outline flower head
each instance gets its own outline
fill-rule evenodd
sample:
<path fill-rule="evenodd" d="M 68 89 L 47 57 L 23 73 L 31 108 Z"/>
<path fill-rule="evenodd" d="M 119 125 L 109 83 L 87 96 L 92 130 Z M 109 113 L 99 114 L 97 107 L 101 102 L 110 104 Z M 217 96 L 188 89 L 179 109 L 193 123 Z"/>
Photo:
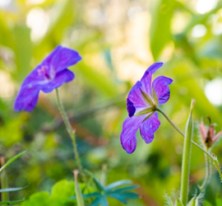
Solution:
<path fill-rule="evenodd" d="M 76 51 L 59 45 L 27 76 L 23 82 L 14 104 L 14 110 L 19 111 L 24 110 L 29 112 L 33 110 L 37 103 L 38 97 L 40 90 L 46 93 L 50 92 L 54 89 L 61 86 L 63 84 L 73 80 L 75 76 L 73 72 L 67 69 L 69 67 L 75 64 L 81 60 L 81 56 Z"/>
<path fill-rule="evenodd" d="M 156 111 L 156 107 L 167 102 L 170 96 L 170 91 L 168 85 L 172 83 L 172 79 L 162 76 L 157 77 L 152 83 L 152 74 L 164 64 L 162 63 L 155 63 L 149 67 L 144 74 L 140 81 L 135 84 L 129 93 L 127 100 L 127 108 L 129 116 L 124 122 L 122 132 L 120 136 L 121 143 L 123 148 L 128 152 L 126 153 L 132 153 L 136 148 L 137 143 L 136 136 L 136 132 L 140 127 L 140 133 L 142 137 L 147 144 L 152 142 L 154 137 L 154 133 L 158 128 L 160 126 L 160 122 L 158 118 L 158 115 Z"/>
<path fill-rule="evenodd" d="M 199 125 L 200 135 L 201 133 L 201 138 L 205 146 L 209 149 L 219 138 L 222 134 L 222 131 L 219 131 L 215 136 L 214 126 L 211 124 L 208 129 L 205 126 L 203 122 Z"/>

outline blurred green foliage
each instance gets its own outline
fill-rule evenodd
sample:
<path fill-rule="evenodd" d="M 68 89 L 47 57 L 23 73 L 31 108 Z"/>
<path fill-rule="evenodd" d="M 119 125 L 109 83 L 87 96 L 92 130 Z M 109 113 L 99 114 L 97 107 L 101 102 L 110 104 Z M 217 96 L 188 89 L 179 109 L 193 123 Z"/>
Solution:
<path fill-rule="evenodd" d="M 61 91 L 65 106 L 72 120 L 72 124 L 76 130 L 80 156 L 84 167 L 94 172 L 98 177 L 101 173 L 101 168 L 104 163 L 108 165 L 107 175 L 109 183 L 124 179 L 130 179 L 141 187 L 136 190 L 141 198 L 137 200 L 130 200 L 128 205 L 138 205 L 163 206 L 165 201 L 164 196 L 166 190 L 168 194 L 177 193 L 180 186 L 180 176 L 182 145 L 183 139 L 168 123 L 160 114 L 161 126 L 155 134 L 155 138 L 152 144 L 146 145 L 138 133 L 138 146 L 135 152 L 129 156 L 122 148 L 119 139 L 123 122 L 127 115 L 125 100 L 130 88 L 143 74 L 147 67 L 155 61 L 164 61 L 164 65 L 154 76 L 164 75 L 174 79 L 171 89 L 171 98 L 162 108 L 179 127 L 184 130 L 191 98 L 196 99 L 194 118 L 196 120 L 195 141 L 199 141 L 198 125 L 202 117 L 207 125 L 206 117 L 210 116 L 213 122 L 217 124 L 216 131 L 222 130 L 222 105 L 213 105 L 205 95 L 205 86 L 211 81 L 222 77 L 222 38 L 221 34 L 222 14 L 222 6 L 221 1 L 211 10 L 203 14 L 197 12 L 196 5 L 198 1 L 194 0 L 160 0 L 156 1 L 148 0 L 126 0 L 122 1 L 108 0 L 83 1 L 75 0 L 44 0 L 40 1 L 28 0 L 14 0 L 0 10 L 0 155 L 9 158 L 21 151 L 28 150 L 28 152 L 15 162 L 7 167 L 8 180 L 10 188 L 30 184 L 29 188 L 15 193 L 10 193 L 10 199 L 18 199 L 25 196 L 27 200 L 22 205 L 35 205 L 35 200 L 42 201 L 41 205 L 50 205 L 48 201 L 54 199 L 59 202 L 60 195 L 68 196 L 74 195 L 74 188 L 72 170 L 76 167 L 71 142 L 59 116 L 55 100 L 55 93 L 40 95 L 38 104 L 34 111 L 30 113 L 13 111 L 13 102 L 22 81 L 29 72 L 52 50 L 59 44 L 78 50 L 83 59 L 80 63 L 71 68 L 75 73 L 76 77 L 74 81 L 61 87 Z M 196 186 L 202 182 L 205 174 L 204 156 L 197 148 L 192 148 L 191 177 L 190 185 L 191 189 L 190 196 L 195 193 Z M 205 194 L 206 205 L 219 205 L 217 198 L 221 197 L 222 189 L 218 175 L 213 166 L 212 177 Z M 213 150 L 222 164 L 222 150 L 219 142 Z M 199 36 L 195 35 L 196 26 L 201 26 L 202 30 L 199 29 Z M 120 204 L 109 199 L 110 205 Z M 70 205 L 63 201 L 60 205 Z"/>

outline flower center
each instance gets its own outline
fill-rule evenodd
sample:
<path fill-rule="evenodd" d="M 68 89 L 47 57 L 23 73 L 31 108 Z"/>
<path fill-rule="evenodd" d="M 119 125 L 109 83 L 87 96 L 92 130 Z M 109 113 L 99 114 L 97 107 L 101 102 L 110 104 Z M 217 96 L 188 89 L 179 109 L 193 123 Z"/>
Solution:
<path fill-rule="evenodd" d="M 41 76 L 42 76 L 42 75 L 46 77 L 46 79 L 51 80 L 51 78 L 49 74 L 47 73 L 48 67 L 47 66 L 43 66 L 39 69 L 38 70 L 38 75 Z"/>

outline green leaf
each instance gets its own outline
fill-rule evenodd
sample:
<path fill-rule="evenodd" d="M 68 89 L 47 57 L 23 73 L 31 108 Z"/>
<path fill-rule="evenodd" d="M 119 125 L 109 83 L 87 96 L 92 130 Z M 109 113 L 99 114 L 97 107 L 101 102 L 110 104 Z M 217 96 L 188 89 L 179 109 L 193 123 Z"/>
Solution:
<path fill-rule="evenodd" d="M 113 189 L 113 188 L 128 184 L 131 184 L 133 182 L 129 180 L 122 180 L 120 181 L 119 181 L 112 183 L 105 187 L 105 191 L 108 191 Z"/>
<path fill-rule="evenodd" d="M 88 198 L 97 197 L 101 196 L 101 193 L 95 192 L 93 193 L 87 194 L 83 194 L 82 197 L 84 198 Z M 68 199 L 76 199 L 76 196 L 73 196 Z"/>
<path fill-rule="evenodd" d="M 82 77 L 85 81 L 85 83 L 94 88 L 105 95 L 105 96 L 110 97 L 116 96 L 118 93 L 118 89 L 116 85 L 110 80 L 112 78 L 110 77 L 106 77 L 108 76 L 101 73 L 84 62 L 84 60 L 82 60 L 82 61 L 78 63 L 78 65 L 75 69 L 79 70 L 79 75 L 82 75 Z"/>
<path fill-rule="evenodd" d="M 131 185 L 133 186 L 124 187 L 112 190 L 112 191 L 109 192 L 113 193 L 121 193 L 126 191 L 135 189 L 139 187 L 139 185 Z"/>
<path fill-rule="evenodd" d="M 176 204 L 176 206 L 183 206 L 183 205 L 180 200 L 181 199 L 177 199 Z"/>
<path fill-rule="evenodd" d="M 123 192 L 125 193 L 121 193 L 121 196 L 125 198 L 134 199 L 138 199 L 139 197 L 137 193 L 131 192 Z"/>
<path fill-rule="evenodd" d="M 104 195 L 100 197 L 100 202 L 101 206 L 108 206 L 109 205 L 107 199 L 105 195 Z"/>
<path fill-rule="evenodd" d="M 90 171 L 86 170 L 84 171 L 91 177 L 92 177 L 93 180 L 99 191 L 104 191 L 105 189 L 103 186 L 95 177 Z"/>
<path fill-rule="evenodd" d="M 8 201 L 0 202 L 0 205 L 8 205 L 20 203 L 24 201 L 25 199 L 24 197 L 22 200 Z"/>
<path fill-rule="evenodd" d="M 110 197 L 114 198 L 118 200 L 124 204 L 127 204 L 126 198 L 124 198 L 121 194 L 115 193 L 111 193 L 106 195 L 109 197 Z"/>
<path fill-rule="evenodd" d="M 165 202 L 165 206 L 174 206 L 173 203 L 172 199 L 166 192 L 164 196 Z M 178 206 L 179 206 L 179 205 L 178 204 Z"/>
<path fill-rule="evenodd" d="M 95 199 L 89 206 L 98 206 L 100 203 L 100 197 L 99 197 Z"/>
<path fill-rule="evenodd" d="M 20 153 L 10 159 L 0 168 L 0 172 L 4 169 L 10 164 L 18 158 L 25 153 L 27 152 L 25 151 L 24 151 Z"/>
<path fill-rule="evenodd" d="M 25 186 L 25 187 L 14 188 L 10 188 L 0 189 L 0 193 L 3 192 L 7 192 L 18 191 L 26 188 L 29 186 Z"/>
<path fill-rule="evenodd" d="M 32 43 L 30 37 L 30 30 L 28 27 L 24 26 L 16 26 L 13 30 L 14 37 L 15 41 L 14 44 L 15 60 L 17 68 L 16 71 L 16 80 L 19 80 L 17 81 L 22 82 L 25 76 L 30 72 L 30 68 L 32 56 Z"/>
<path fill-rule="evenodd" d="M 155 60 L 157 59 L 164 47 L 171 39 L 171 21 L 175 7 L 175 1 L 173 0 L 159 0 L 157 5 L 152 16 L 152 20 L 150 30 L 150 45 L 153 56 Z"/>
<path fill-rule="evenodd" d="M 40 192 L 36 193 L 32 195 L 31 196 L 29 199 L 22 203 L 22 206 L 41 206 L 39 205 L 44 206 L 49 206 L 51 202 L 50 196 L 48 192 Z"/>

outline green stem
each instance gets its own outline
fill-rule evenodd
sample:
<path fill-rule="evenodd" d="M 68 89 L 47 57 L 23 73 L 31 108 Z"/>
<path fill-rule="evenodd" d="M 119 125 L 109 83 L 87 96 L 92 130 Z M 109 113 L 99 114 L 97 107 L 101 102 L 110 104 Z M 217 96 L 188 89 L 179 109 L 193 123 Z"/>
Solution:
<path fill-rule="evenodd" d="M 192 100 L 191 105 L 190 113 L 186 124 L 184 139 L 183 151 L 182 164 L 181 184 L 180 198 L 183 205 L 185 206 L 187 205 L 189 188 L 189 183 L 190 165 L 191 156 L 192 138 L 192 134 L 193 126 L 192 117 L 192 113 L 195 101 L 196 100 Z"/>
<path fill-rule="evenodd" d="M 205 162 L 206 166 L 206 173 L 204 181 L 200 187 L 200 188 L 203 192 L 208 183 L 210 178 L 211 169 L 210 165 L 210 161 L 209 156 L 206 155 L 205 157 L 206 159 L 205 158 L 206 164 Z"/>
<path fill-rule="evenodd" d="M 160 108 L 156 108 L 156 111 L 159 111 L 167 120 L 184 138 L 184 133 L 173 123 L 170 119 Z M 212 159 L 213 162 L 214 160 L 214 158 L 216 157 L 214 157 L 208 152 L 203 148 L 195 142 L 192 140 L 192 144 L 199 148 L 201 150 Z"/>
<path fill-rule="evenodd" d="M 219 163 L 216 157 L 214 157 L 213 161 L 219 173 L 220 178 L 222 182 L 222 175 L 221 170 L 219 164 Z"/>
<path fill-rule="evenodd" d="M 61 100 L 60 97 L 58 88 L 56 88 L 56 96 L 59 110 L 63 119 L 64 123 L 69 134 L 72 140 L 74 152 L 78 168 L 83 178 L 84 176 L 84 175 L 81 163 L 80 164 L 80 160 L 77 148 L 75 133 L 75 131 L 73 130 L 68 118 L 65 111 Z"/>

